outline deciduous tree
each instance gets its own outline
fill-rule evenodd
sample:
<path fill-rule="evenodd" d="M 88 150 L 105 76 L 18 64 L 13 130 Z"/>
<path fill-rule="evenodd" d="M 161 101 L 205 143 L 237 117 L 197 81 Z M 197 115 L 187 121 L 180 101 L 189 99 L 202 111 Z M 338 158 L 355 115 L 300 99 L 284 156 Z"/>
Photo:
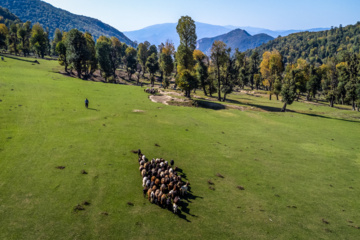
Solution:
<path fill-rule="evenodd" d="M 228 51 L 224 42 L 220 41 L 215 41 L 212 46 L 211 51 L 211 63 L 213 64 L 217 80 L 217 82 L 218 100 L 220 101 L 222 100 L 221 95 L 221 69 L 226 62 L 228 57 Z"/>
<path fill-rule="evenodd" d="M 30 40 L 32 48 L 33 48 L 39 57 L 44 58 L 45 55 L 48 47 L 47 44 L 47 35 L 44 30 L 42 26 L 38 23 L 36 23 L 32 28 L 32 35 Z"/>
<path fill-rule="evenodd" d="M 125 55 L 126 53 L 125 63 L 126 61 L 126 69 L 128 74 L 129 80 L 131 80 L 131 76 L 136 72 L 137 65 L 136 56 L 136 50 L 132 47 L 128 47 L 126 50 Z"/>
<path fill-rule="evenodd" d="M 152 86 L 154 86 L 154 75 L 159 69 L 159 65 L 157 55 L 156 53 L 152 53 L 148 58 L 146 63 L 146 67 L 150 74 L 150 77 Z"/>
<path fill-rule="evenodd" d="M 206 55 L 201 51 L 199 50 L 194 50 L 194 58 L 196 62 L 196 64 L 195 69 L 198 80 L 199 83 L 204 92 L 205 96 L 207 96 L 207 94 L 206 87 L 208 86 L 208 82 L 207 81 L 209 76 L 208 71 L 208 67 L 206 63 L 207 61 L 208 63 Z"/>
<path fill-rule="evenodd" d="M 5 24 L 2 24 L 1 22 L 0 27 L 0 49 L 6 48 L 7 44 L 6 45 L 6 40 L 9 33 L 8 29 Z"/>
<path fill-rule="evenodd" d="M 193 52 L 196 47 L 196 42 L 197 38 L 196 33 L 196 26 L 194 21 L 188 16 L 184 16 L 179 19 L 178 24 L 176 29 L 180 39 L 180 44 L 177 50 L 176 57 L 177 70 L 178 74 L 176 81 L 177 85 L 183 90 L 185 91 L 185 96 L 190 98 L 190 93 L 192 89 L 196 88 L 197 84 L 196 78 L 193 71 L 195 64 L 193 56 Z"/>
<path fill-rule="evenodd" d="M 264 52 L 263 57 L 263 59 L 260 65 L 260 71 L 262 76 L 264 80 L 263 84 L 268 88 L 269 93 L 269 97 L 270 101 L 274 90 L 274 85 L 276 78 L 280 78 L 284 68 L 282 57 L 280 53 L 275 50 L 271 52 Z"/>
<path fill-rule="evenodd" d="M 111 44 L 112 44 L 110 39 L 106 37 L 102 36 L 97 40 L 96 47 L 96 53 L 101 72 L 102 76 L 105 78 L 105 82 L 112 75 L 111 56 Z"/>
<path fill-rule="evenodd" d="M 83 63 L 89 59 L 89 55 L 90 55 L 87 47 L 87 43 L 83 33 L 76 29 L 72 29 L 67 33 L 65 42 L 67 53 L 66 53 L 69 64 L 70 65 L 77 71 L 77 74 L 78 78 L 82 78 Z"/>

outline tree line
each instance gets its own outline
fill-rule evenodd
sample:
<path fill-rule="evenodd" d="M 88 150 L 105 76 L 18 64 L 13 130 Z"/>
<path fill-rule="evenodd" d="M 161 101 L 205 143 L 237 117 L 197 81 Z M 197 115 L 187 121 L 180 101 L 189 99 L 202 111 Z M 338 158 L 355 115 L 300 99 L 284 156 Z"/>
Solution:
<path fill-rule="evenodd" d="M 353 110 L 359 111 L 360 105 L 360 54 L 356 53 L 357 45 L 344 48 L 340 43 L 341 54 L 329 55 L 322 64 L 299 57 L 294 62 L 289 60 L 289 56 L 285 57 L 278 50 L 264 51 L 261 56 L 256 49 L 250 52 L 241 52 L 236 49 L 234 55 L 223 41 L 215 41 L 212 46 L 210 57 L 195 49 L 196 39 L 196 28 L 193 20 L 189 17 L 182 17 L 179 21 L 177 28 L 180 39 L 180 44 L 175 55 L 178 75 L 175 82 L 185 91 L 185 95 L 189 97 L 190 91 L 200 86 L 203 90 L 205 95 L 217 93 L 218 101 L 226 101 L 226 96 L 234 91 L 236 87 L 241 88 L 260 89 L 268 91 L 270 101 L 274 94 L 279 101 L 279 95 L 284 103 L 282 111 L 286 111 L 286 107 L 294 102 L 299 100 L 302 95 L 306 96 L 306 100 L 310 101 L 322 95 L 329 103 L 330 108 L 336 104 L 350 104 Z M 343 34 L 347 40 L 356 42 L 357 37 L 353 37 L 350 33 L 356 34 L 360 27 L 360 23 L 355 26 L 330 30 L 323 33 L 332 36 L 336 33 Z"/>
<path fill-rule="evenodd" d="M 68 72 L 75 70 L 78 77 L 86 79 L 91 77 L 97 69 L 107 82 L 115 82 L 117 78 L 117 69 L 121 66 L 127 74 L 128 79 L 131 80 L 135 73 L 137 85 L 141 78 L 148 74 L 152 87 L 155 83 L 157 73 L 164 89 L 169 87 L 171 79 L 175 78 L 175 86 L 183 90 L 185 96 L 190 97 L 191 91 L 201 88 L 206 96 L 212 96 L 216 94 L 218 101 L 226 101 L 227 96 L 236 89 L 242 89 L 246 88 L 267 91 L 270 101 L 274 94 L 279 101 L 279 95 L 284 103 L 283 110 L 290 104 L 304 96 L 310 101 L 321 96 L 328 101 L 331 108 L 336 104 L 350 104 L 354 110 L 359 110 L 360 102 L 360 75 L 359 54 L 349 51 L 343 51 L 335 57 L 328 57 L 325 64 L 313 63 L 303 58 L 299 58 L 291 64 L 278 50 L 264 51 L 261 56 L 258 51 L 246 52 L 241 52 L 236 49 L 234 54 L 222 41 L 215 41 L 212 46 L 210 56 L 206 56 L 202 51 L 196 49 L 196 24 L 188 15 L 180 18 L 176 29 L 180 39 L 180 44 L 176 51 L 173 44 L 169 41 L 158 46 L 152 45 L 148 42 L 138 44 L 136 48 L 127 45 L 115 37 L 108 37 L 102 36 L 95 41 L 92 35 L 75 29 L 65 32 L 56 29 L 53 40 L 49 40 L 48 31 L 43 29 L 39 23 L 32 26 L 30 22 L 12 24 L 8 30 L 5 24 L 0 24 L 0 47 L 7 49 L 10 53 L 27 55 L 31 52 L 41 57 L 48 55 L 56 55 L 60 64 Z"/>

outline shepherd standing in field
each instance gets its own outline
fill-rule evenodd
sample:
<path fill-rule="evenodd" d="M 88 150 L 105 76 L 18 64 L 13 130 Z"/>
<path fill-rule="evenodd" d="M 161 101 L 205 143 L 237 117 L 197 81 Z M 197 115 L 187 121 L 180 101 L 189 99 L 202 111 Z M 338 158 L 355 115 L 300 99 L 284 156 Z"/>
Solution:
<path fill-rule="evenodd" d="M 86 97 L 85 102 L 85 107 L 88 108 L 89 102 L 89 101 Z"/>

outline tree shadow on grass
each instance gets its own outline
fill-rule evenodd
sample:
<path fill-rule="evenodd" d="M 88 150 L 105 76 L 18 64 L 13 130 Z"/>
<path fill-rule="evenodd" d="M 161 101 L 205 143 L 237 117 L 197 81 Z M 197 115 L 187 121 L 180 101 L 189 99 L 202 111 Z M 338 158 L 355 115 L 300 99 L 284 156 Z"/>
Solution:
<path fill-rule="evenodd" d="M 13 56 L 6 54 L 0 54 L 0 56 L 4 56 L 4 57 L 17 60 L 27 62 L 34 63 L 38 63 L 38 61 L 36 60 L 31 60 L 19 58 L 15 56 Z"/>
<path fill-rule="evenodd" d="M 226 109 L 226 106 L 222 104 L 214 102 L 202 100 L 196 100 L 198 107 L 209 109 L 218 110 L 222 110 Z"/>
<path fill-rule="evenodd" d="M 360 123 L 360 121 L 346 119 L 336 118 L 326 116 L 318 114 L 313 113 L 309 113 L 291 110 L 292 109 L 287 109 L 286 112 L 288 112 L 300 114 L 312 117 L 317 117 L 332 120 L 337 120 L 349 122 L 354 123 Z M 247 106 L 255 107 L 256 108 L 261 109 L 268 112 L 281 112 L 281 108 L 274 107 L 261 105 L 257 104 L 250 103 L 246 103 Z M 240 101 L 228 99 L 227 102 L 244 105 L 245 104 L 240 102 Z"/>

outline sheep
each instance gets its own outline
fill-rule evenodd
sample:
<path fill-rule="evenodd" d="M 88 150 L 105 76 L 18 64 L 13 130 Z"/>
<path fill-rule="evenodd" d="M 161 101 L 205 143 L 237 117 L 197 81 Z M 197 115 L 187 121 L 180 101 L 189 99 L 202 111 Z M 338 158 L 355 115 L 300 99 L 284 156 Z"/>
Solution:
<path fill-rule="evenodd" d="M 175 191 L 171 190 L 169 192 L 169 197 L 173 198 L 173 192 Z"/>
<path fill-rule="evenodd" d="M 172 167 L 174 164 L 174 160 L 171 160 L 170 163 Z"/>
<path fill-rule="evenodd" d="M 167 198 L 166 194 L 162 194 L 160 204 L 161 202 L 162 207 L 166 202 Z"/>
<path fill-rule="evenodd" d="M 168 185 L 168 189 L 170 190 L 171 189 L 172 191 L 173 187 L 174 187 L 172 182 L 171 181 Z"/>
<path fill-rule="evenodd" d="M 146 175 L 144 178 L 143 176 L 143 185 L 141 186 L 145 187 L 146 183 L 146 182 L 148 179 Z"/>
<path fill-rule="evenodd" d="M 146 170 L 144 168 L 141 173 L 142 177 L 145 177 L 146 173 Z"/>
<path fill-rule="evenodd" d="M 150 197 L 150 202 L 153 203 L 154 203 L 155 198 L 156 200 L 155 196 L 155 192 L 153 191 L 152 191 Z"/>
<path fill-rule="evenodd" d="M 163 195 L 163 191 L 162 193 L 161 189 L 158 195 L 158 202 L 161 203 L 161 196 Z"/>
<path fill-rule="evenodd" d="M 160 182 L 161 181 L 157 178 L 155 181 L 155 185 L 158 186 L 159 186 Z"/>
<path fill-rule="evenodd" d="M 180 190 L 181 194 L 181 196 L 185 196 L 186 195 L 188 190 L 188 186 L 187 185 L 183 185 Z"/>
<path fill-rule="evenodd" d="M 155 198 L 158 198 L 160 191 L 158 188 L 155 192 Z"/>
<path fill-rule="evenodd" d="M 149 202 L 150 201 L 152 190 L 150 187 L 147 192 L 148 198 Z"/>
<path fill-rule="evenodd" d="M 150 188 L 151 182 L 149 179 L 146 181 L 146 187 Z"/>
<path fill-rule="evenodd" d="M 162 184 L 160 188 L 161 191 L 164 192 L 166 191 L 166 185 L 164 184 Z"/>
<path fill-rule="evenodd" d="M 147 193 L 149 189 L 145 186 L 143 189 L 143 193 L 144 197 L 146 197 L 146 193 Z"/>
<path fill-rule="evenodd" d="M 166 201 L 167 208 L 170 209 L 171 205 L 171 198 L 167 198 Z"/>
<path fill-rule="evenodd" d="M 176 214 L 178 209 L 178 205 L 175 203 L 173 203 L 173 213 Z"/>

